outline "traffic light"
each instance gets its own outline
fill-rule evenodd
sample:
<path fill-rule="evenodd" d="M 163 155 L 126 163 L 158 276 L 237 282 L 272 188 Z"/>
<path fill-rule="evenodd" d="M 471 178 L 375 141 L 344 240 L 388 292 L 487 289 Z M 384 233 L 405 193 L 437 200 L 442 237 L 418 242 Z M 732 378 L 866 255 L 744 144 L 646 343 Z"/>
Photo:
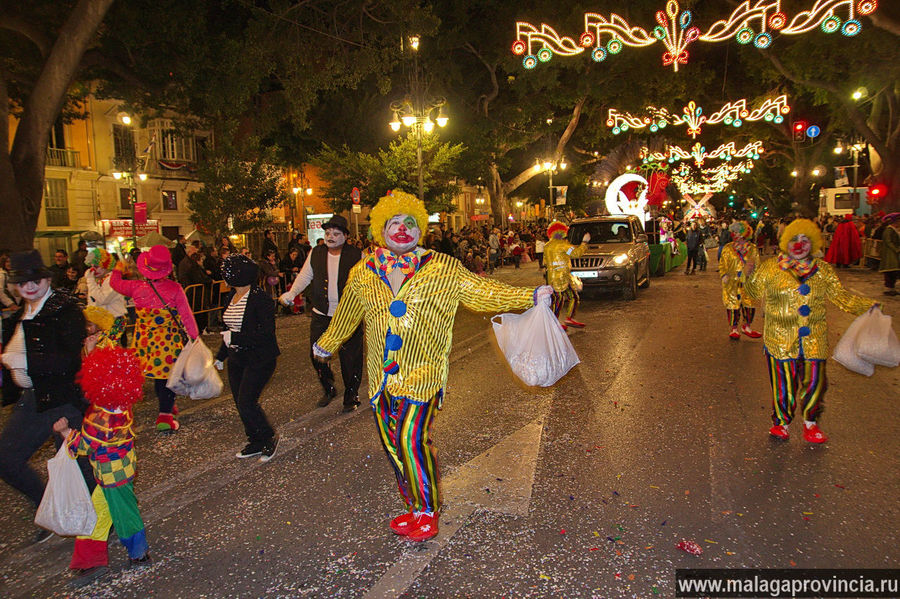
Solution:
<path fill-rule="evenodd" d="M 869 199 L 875 201 L 879 201 L 883 199 L 887 196 L 887 186 L 883 183 L 876 183 L 868 187 L 867 194 Z"/>
<path fill-rule="evenodd" d="M 794 121 L 792 132 L 793 132 L 793 141 L 798 142 L 805 141 L 806 137 L 806 130 L 808 125 L 806 121 Z"/>

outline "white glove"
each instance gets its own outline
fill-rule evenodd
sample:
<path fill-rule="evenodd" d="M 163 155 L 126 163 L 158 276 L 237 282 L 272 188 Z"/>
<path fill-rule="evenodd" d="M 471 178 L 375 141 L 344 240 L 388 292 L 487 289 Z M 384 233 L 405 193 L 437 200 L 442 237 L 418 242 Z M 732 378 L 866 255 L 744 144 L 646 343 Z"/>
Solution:
<path fill-rule="evenodd" d="M 722 282 L 723 284 L 727 284 L 730 279 L 731 278 L 727 275 L 723 275 L 722 278 Z"/>
<path fill-rule="evenodd" d="M 312 347 L 313 354 L 316 359 L 320 361 L 325 361 L 331 358 L 332 354 L 328 352 L 321 348 L 318 344 L 314 343 Z"/>
<path fill-rule="evenodd" d="M 219 371 L 222 371 L 224 368 L 224 363 L 220 360 L 215 360 L 214 363 L 215 368 Z"/>
<path fill-rule="evenodd" d="M 552 296 L 554 292 L 553 286 L 548 285 L 542 285 L 537 288 L 535 292 L 535 305 L 541 302 L 548 306 L 550 305 Z"/>
<path fill-rule="evenodd" d="M 294 297 L 290 292 L 286 292 L 279 297 L 279 301 L 282 305 L 290 307 L 293 303 Z"/>
<path fill-rule="evenodd" d="M 226 347 L 231 347 L 231 339 L 232 331 L 230 330 L 226 330 L 221 332 Z"/>

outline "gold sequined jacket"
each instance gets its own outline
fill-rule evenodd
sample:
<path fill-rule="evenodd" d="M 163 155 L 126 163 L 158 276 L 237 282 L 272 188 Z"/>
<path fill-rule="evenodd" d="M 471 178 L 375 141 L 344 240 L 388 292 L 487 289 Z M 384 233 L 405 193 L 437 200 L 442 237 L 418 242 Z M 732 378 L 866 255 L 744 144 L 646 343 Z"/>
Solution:
<path fill-rule="evenodd" d="M 482 312 L 496 312 L 527 309 L 534 305 L 534 288 L 515 287 L 471 273 L 457 259 L 438 252 L 428 251 L 422 255 L 417 270 L 406 279 L 395 296 L 387 280 L 378 273 L 378 265 L 373 255 L 358 263 L 351 269 L 345 289 L 328 329 L 316 342 L 319 347 L 333 355 L 364 319 L 365 324 L 366 364 L 370 395 L 373 405 L 382 391 L 386 390 L 391 396 L 424 403 L 441 396 L 446 385 L 454 320 L 460 303 L 470 310 Z"/>
<path fill-rule="evenodd" d="M 777 258 L 764 261 L 752 274 L 744 287 L 751 297 L 763 300 L 765 309 L 765 323 L 763 339 L 766 349 L 774 358 L 781 360 L 802 358 L 807 359 L 827 359 L 828 353 L 826 318 L 826 298 L 844 311 L 857 315 L 861 314 L 874 304 L 873 300 L 852 294 L 843 288 L 833 267 L 819 258 L 814 259 L 814 270 L 805 280 L 801 280 L 793 271 L 782 269 Z"/>
<path fill-rule="evenodd" d="M 736 310 L 744 306 L 752 306 L 753 302 L 743 290 L 748 276 L 745 271 L 748 263 L 759 264 L 759 255 L 756 246 L 751 243 L 747 243 L 747 249 L 742 260 L 734 245 L 734 241 L 724 245 L 718 265 L 718 270 L 721 276 L 727 276 L 728 280 L 722 282 L 722 296 L 725 309 Z"/>
<path fill-rule="evenodd" d="M 563 239 L 552 239 L 544 245 L 544 263 L 547 269 L 547 282 L 557 292 L 562 292 L 572 285 L 571 264 L 571 258 L 577 258 L 584 254 L 587 248 L 587 244 L 583 243 L 578 246 L 574 246 Z"/>

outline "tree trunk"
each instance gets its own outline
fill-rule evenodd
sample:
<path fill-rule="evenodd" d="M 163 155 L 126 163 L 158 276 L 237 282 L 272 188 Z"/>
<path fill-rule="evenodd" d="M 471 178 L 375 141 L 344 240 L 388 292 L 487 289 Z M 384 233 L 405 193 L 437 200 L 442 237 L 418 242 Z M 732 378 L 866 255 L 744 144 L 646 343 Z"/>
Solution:
<path fill-rule="evenodd" d="M 50 130 L 62 110 L 68 89 L 76 74 L 82 57 L 114 0 L 79 0 L 62 27 L 30 95 L 25 104 L 11 149 L 5 142 L 0 149 L 0 221 L 0 237 L 11 250 L 26 250 L 32 248 L 43 196 L 45 162 Z M 0 117 L 4 130 L 8 132 L 8 108 L 6 80 L 0 88 Z"/>
<path fill-rule="evenodd" d="M 492 179 L 491 183 L 488 187 L 488 191 L 491 203 L 491 208 L 495 224 L 502 227 L 505 222 L 506 216 L 509 212 L 506 190 L 506 186 L 502 180 L 496 163 L 490 165 Z"/>

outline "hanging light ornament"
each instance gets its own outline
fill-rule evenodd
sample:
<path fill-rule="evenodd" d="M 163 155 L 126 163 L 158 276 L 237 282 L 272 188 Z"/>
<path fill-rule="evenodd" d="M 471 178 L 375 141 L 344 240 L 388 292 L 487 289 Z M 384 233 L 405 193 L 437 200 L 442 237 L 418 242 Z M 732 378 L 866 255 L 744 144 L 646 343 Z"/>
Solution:
<path fill-rule="evenodd" d="M 660 42 L 666 49 L 662 56 L 663 66 L 672 66 L 677 73 L 680 65 L 687 65 L 689 57 L 688 46 L 695 42 L 713 43 L 726 42 L 732 39 L 743 45 L 751 44 L 760 49 L 767 49 L 774 43 L 773 32 L 783 35 L 801 35 L 818 28 L 827 34 L 839 32 L 846 37 L 857 36 L 863 27 L 856 15 L 870 15 L 878 8 L 877 0 L 817 0 L 809 10 L 798 12 L 790 21 L 781 8 L 781 0 L 757 0 L 754 5 L 748 0 L 739 5 L 728 18 L 715 21 L 704 33 L 698 26 L 692 26 L 693 14 L 688 10 L 681 10 L 677 0 L 668 0 L 664 10 L 657 11 L 655 17 L 657 24 L 650 32 L 641 27 L 632 25 L 614 12 L 607 18 L 597 13 L 590 12 L 584 14 L 584 31 L 576 42 L 572 37 L 560 36 L 550 25 L 542 24 L 540 29 L 526 22 L 517 22 L 516 40 L 511 48 L 515 55 L 524 55 L 523 66 L 527 69 L 534 69 L 539 62 L 548 62 L 554 55 L 573 56 L 589 49 L 592 60 L 602 63 L 610 55 L 618 54 L 626 47 L 645 47 Z M 847 18 L 843 20 L 837 11 L 846 11 Z"/>

